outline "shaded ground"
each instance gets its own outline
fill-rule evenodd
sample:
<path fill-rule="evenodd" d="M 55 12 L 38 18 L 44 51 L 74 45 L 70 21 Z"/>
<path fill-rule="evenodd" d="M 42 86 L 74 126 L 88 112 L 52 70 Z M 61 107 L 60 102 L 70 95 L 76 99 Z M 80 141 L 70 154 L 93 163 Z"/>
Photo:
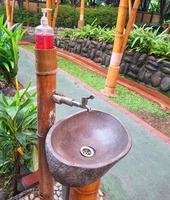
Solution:
<path fill-rule="evenodd" d="M 144 111 L 139 112 L 135 113 L 138 117 L 142 119 L 153 127 L 169 137 L 170 137 L 170 115 L 168 115 L 165 117 L 161 117 L 151 113 Z"/>

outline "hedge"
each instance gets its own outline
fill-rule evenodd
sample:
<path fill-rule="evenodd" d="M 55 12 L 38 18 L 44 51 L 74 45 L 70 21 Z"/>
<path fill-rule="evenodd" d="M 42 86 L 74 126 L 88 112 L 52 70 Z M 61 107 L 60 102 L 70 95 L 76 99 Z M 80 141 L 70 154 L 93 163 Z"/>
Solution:
<path fill-rule="evenodd" d="M 87 24 L 91 24 L 95 19 L 97 25 L 103 27 L 112 27 L 115 25 L 117 16 L 117 8 L 115 7 L 108 6 L 104 7 L 90 8 L 85 8 L 85 23 Z M 67 5 L 60 5 L 59 10 L 57 22 L 57 27 L 63 27 L 72 28 L 76 27 L 79 19 L 79 8 L 72 7 Z M 31 13 L 23 9 L 23 10 L 16 9 L 15 11 L 14 18 L 14 22 L 17 23 L 22 23 L 25 25 L 33 26 L 37 26 L 38 25 L 40 21 L 41 13 Z M 5 15 L 5 8 L 1 6 L 0 7 L 0 15 Z"/>

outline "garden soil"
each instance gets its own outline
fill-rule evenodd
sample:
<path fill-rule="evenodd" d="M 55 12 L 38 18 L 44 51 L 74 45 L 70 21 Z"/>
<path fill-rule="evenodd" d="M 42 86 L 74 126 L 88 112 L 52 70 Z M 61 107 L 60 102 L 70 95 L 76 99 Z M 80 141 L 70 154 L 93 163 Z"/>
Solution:
<path fill-rule="evenodd" d="M 140 118 L 142 119 L 153 127 L 169 137 L 170 137 L 170 115 L 166 116 L 168 117 L 162 117 L 162 118 L 159 116 L 155 116 L 157 115 L 144 111 L 140 111 L 142 112 L 133 113 L 136 115 Z"/>

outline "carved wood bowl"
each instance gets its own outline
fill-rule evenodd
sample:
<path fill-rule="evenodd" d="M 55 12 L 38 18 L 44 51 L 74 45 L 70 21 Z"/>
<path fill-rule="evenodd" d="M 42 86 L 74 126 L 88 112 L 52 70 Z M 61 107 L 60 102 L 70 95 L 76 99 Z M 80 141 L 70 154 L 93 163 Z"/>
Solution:
<path fill-rule="evenodd" d="M 50 170 L 55 180 L 59 182 L 64 185 L 74 187 L 81 187 L 89 184 L 95 181 L 105 174 L 112 166 L 127 154 L 131 147 L 131 138 L 124 127 L 119 120 L 112 115 L 101 111 L 93 110 L 89 112 L 83 111 L 75 114 L 59 122 L 52 126 L 47 135 L 46 140 L 46 155 Z"/>

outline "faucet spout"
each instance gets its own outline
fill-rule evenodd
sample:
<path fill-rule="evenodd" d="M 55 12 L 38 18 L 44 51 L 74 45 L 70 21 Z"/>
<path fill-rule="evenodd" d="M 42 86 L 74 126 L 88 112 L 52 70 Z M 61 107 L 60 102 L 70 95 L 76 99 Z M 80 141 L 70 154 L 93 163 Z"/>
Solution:
<path fill-rule="evenodd" d="M 56 93 L 55 92 L 52 96 L 52 100 L 56 103 L 59 104 L 63 104 L 73 107 L 71 106 L 79 107 L 85 109 L 89 112 L 91 109 L 87 104 L 89 99 L 94 99 L 94 97 L 95 96 L 91 95 L 88 97 L 84 97 L 81 99 L 81 103 L 74 100 L 72 98 L 66 97 L 64 95 Z"/>

